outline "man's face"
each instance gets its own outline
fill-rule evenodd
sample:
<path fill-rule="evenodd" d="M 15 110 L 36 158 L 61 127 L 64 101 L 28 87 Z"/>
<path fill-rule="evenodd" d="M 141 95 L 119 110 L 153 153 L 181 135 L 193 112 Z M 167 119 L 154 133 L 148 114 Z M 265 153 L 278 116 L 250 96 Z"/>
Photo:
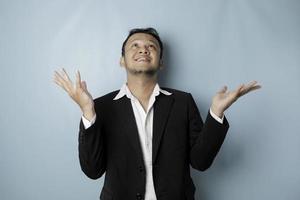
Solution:
<path fill-rule="evenodd" d="M 161 65 L 160 60 L 160 47 L 158 41 L 151 35 L 143 33 L 136 33 L 131 36 L 126 43 L 125 48 L 125 55 L 121 57 L 121 65 L 127 69 L 131 73 L 138 74 L 142 74 L 142 73 L 152 75 L 156 73 Z"/>

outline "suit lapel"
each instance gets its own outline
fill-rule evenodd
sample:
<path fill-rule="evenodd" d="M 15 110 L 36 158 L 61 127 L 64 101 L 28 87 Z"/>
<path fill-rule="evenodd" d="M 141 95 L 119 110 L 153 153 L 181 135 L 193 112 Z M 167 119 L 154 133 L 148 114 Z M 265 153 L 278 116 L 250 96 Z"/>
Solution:
<path fill-rule="evenodd" d="M 167 122 L 169 114 L 173 104 L 174 100 L 173 95 L 168 96 L 163 94 L 159 94 L 161 95 L 157 96 L 154 105 L 153 124 L 152 159 L 152 163 L 155 163 L 160 144 L 161 139 L 164 132 L 165 126 Z M 138 130 L 131 103 L 130 99 L 126 98 L 127 97 L 123 97 L 116 101 L 117 109 L 120 114 L 119 118 L 121 122 L 123 130 L 125 135 L 126 133 L 129 141 L 137 153 L 138 157 L 143 161 L 143 154 L 142 149 L 139 138 Z"/>
<path fill-rule="evenodd" d="M 124 134 L 127 134 L 127 137 L 129 141 L 137 153 L 138 157 L 143 161 L 143 156 L 141 144 L 140 145 L 138 130 L 131 103 L 130 99 L 129 99 L 125 96 L 120 99 L 116 101 L 118 107 L 117 109 L 120 114 L 120 120 L 122 125 L 122 129 L 124 132 Z"/>
<path fill-rule="evenodd" d="M 161 94 L 158 97 L 157 95 L 154 106 L 153 126 L 153 132 L 152 151 L 152 163 L 156 163 L 155 162 L 159 148 L 161 139 L 164 132 L 165 126 L 168 119 L 168 117 L 174 101 L 173 95 L 168 96 Z"/>

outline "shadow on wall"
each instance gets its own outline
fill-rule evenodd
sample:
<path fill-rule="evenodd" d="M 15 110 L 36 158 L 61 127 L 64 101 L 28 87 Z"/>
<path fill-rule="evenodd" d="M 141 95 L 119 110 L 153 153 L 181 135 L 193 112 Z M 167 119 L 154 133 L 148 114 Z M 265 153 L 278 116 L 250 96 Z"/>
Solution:
<path fill-rule="evenodd" d="M 171 71 L 170 67 L 174 66 L 172 62 L 171 56 L 170 53 L 170 49 L 172 48 L 169 48 L 168 42 L 164 41 L 163 61 L 163 67 L 159 73 L 159 78 L 158 76 L 160 86 L 163 87 L 168 87 L 172 88 L 172 86 L 170 86 L 170 77 L 172 77 L 172 69 Z"/>

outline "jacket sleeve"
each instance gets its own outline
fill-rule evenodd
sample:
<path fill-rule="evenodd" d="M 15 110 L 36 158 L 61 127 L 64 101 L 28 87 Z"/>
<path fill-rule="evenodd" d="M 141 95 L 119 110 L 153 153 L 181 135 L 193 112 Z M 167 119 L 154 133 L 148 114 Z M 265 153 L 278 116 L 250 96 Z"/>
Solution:
<path fill-rule="evenodd" d="M 82 119 L 80 120 L 79 131 L 79 136 L 78 140 L 79 144 L 79 157 L 80 165 L 82 170 L 89 178 L 94 179 L 100 178 L 106 170 L 106 166 L 105 141 L 104 143 L 105 137 L 102 129 L 101 118 L 97 112 L 97 117 L 95 123 L 90 126 L 89 128 L 85 129 L 83 124 Z"/>
<path fill-rule="evenodd" d="M 193 168 L 202 171 L 206 170 L 210 167 L 220 148 L 224 140 L 229 127 L 228 121 L 225 116 L 222 124 L 218 122 L 211 116 L 209 112 L 208 112 L 206 120 L 204 125 L 199 112 L 195 102 L 191 94 L 188 94 L 188 100 L 189 134 L 189 140 L 190 150 L 189 154 L 190 158 L 190 163 Z"/>

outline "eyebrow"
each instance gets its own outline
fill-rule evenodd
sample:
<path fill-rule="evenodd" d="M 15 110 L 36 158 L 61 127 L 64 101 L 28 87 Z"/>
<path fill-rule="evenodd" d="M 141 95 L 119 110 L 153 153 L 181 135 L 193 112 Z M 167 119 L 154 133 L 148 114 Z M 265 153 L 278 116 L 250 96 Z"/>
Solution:
<path fill-rule="evenodd" d="M 143 41 L 140 39 L 135 39 L 131 41 L 128 42 L 131 43 L 132 43 L 136 41 Z M 150 39 L 151 40 L 146 40 L 149 41 L 156 45 L 157 46 L 159 46 L 155 41 Z"/>

